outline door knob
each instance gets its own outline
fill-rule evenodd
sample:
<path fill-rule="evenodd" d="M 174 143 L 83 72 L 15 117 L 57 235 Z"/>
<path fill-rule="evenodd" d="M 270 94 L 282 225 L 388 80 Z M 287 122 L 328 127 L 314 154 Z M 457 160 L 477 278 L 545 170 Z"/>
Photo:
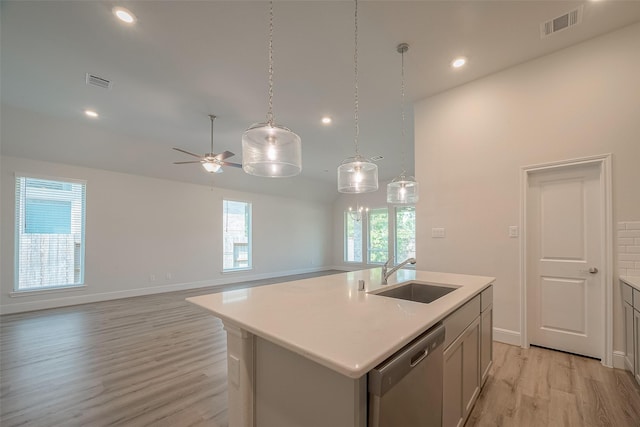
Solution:
<path fill-rule="evenodd" d="M 595 267 L 591 267 L 593 268 L 589 268 L 588 272 L 592 274 L 594 274 L 598 273 L 598 269 Z"/>

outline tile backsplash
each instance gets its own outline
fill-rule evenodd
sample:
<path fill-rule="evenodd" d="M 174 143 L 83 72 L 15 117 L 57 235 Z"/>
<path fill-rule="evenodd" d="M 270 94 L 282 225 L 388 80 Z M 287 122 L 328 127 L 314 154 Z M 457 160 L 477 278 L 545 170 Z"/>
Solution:
<path fill-rule="evenodd" d="M 640 221 L 622 221 L 618 222 L 617 233 L 618 259 L 619 275 L 636 276 L 640 276 Z"/>

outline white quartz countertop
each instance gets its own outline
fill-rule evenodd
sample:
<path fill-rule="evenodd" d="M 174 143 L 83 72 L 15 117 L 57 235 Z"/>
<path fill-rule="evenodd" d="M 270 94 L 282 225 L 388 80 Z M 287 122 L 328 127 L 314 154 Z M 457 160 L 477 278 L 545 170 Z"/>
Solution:
<path fill-rule="evenodd" d="M 408 270 L 401 269 L 390 277 L 387 285 L 381 286 L 381 268 L 371 269 L 218 293 L 189 298 L 188 301 L 212 312 L 214 316 L 303 356 L 348 377 L 359 378 L 491 284 L 495 278 L 489 277 Z M 429 304 L 384 297 L 373 294 L 409 281 L 414 281 L 453 286 L 458 289 Z M 365 279 L 366 291 L 358 291 L 358 282 Z"/>
<path fill-rule="evenodd" d="M 620 276 L 620 279 L 624 282 L 633 287 L 637 290 L 640 291 L 640 277 L 636 276 Z"/>

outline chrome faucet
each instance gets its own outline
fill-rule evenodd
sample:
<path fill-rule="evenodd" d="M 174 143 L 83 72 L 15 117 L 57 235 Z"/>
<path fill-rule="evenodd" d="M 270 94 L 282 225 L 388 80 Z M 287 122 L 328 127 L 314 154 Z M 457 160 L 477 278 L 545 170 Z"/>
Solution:
<path fill-rule="evenodd" d="M 388 259 L 382 267 L 382 284 L 386 286 L 388 277 L 399 269 L 403 267 L 407 264 L 416 264 L 416 258 L 411 257 L 402 262 L 389 270 L 388 269 L 393 259 Z"/>

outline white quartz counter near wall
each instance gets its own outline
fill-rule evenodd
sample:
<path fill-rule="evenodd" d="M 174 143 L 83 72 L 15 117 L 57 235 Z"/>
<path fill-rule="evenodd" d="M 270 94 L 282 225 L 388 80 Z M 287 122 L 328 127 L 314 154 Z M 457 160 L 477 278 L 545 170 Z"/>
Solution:
<path fill-rule="evenodd" d="M 389 284 L 383 287 L 380 283 L 381 268 L 365 270 L 189 298 L 187 300 L 210 311 L 227 323 L 232 323 L 249 332 L 301 355 L 350 378 L 359 378 L 420 334 L 444 318 L 493 282 L 494 278 L 490 277 L 407 270 L 400 270 L 389 279 Z M 379 296 L 371 294 L 411 280 L 458 287 L 454 291 L 430 304 L 426 304 Z M 359 280 L 365 280 L 366 286 L 365 292 L 357 290 Z"/>
<path fill-rule="evenodd" d="M 640 277 L 636 276 L 620 276 L 620 280 L 621 280 L 637 290 L 640 291 Z"/>

